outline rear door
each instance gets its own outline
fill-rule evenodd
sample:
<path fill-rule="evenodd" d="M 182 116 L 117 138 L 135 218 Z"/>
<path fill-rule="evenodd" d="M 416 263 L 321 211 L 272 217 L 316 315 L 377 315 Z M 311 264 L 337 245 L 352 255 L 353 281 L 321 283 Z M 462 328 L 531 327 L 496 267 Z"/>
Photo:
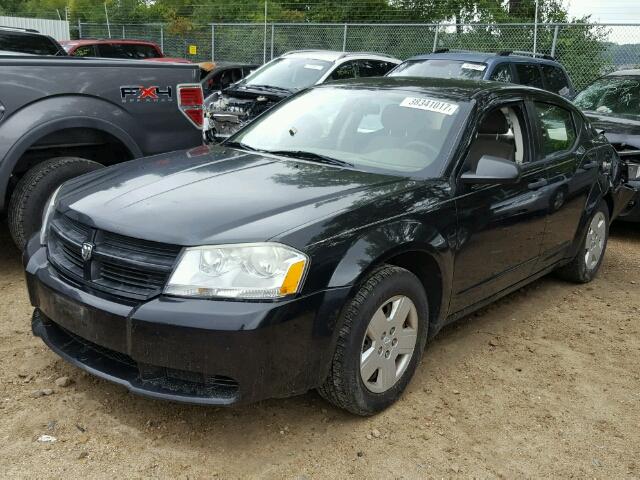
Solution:
<path fill-rule="evenodd" d="M 538 100 L 533 100 L 528 104 L 532 117 L 532 122 L 536 125 L 539 156 L 539 162 L 545 165 L 548 183 L 541 191 L 541 197 L 547 205 L 547 219 L 539 267 L 543 268 L 556 262 L 565 256 L 575 237 L 579 222 L 583 214 L 589 193 L 597 178 L 599 169 L 599 154 L 597 150 L 588 151 L 583 145 L 585 135 L 589 134 L 579 115 L 575 115 L 571 108 L 550 98 L 542 98 Z"/>

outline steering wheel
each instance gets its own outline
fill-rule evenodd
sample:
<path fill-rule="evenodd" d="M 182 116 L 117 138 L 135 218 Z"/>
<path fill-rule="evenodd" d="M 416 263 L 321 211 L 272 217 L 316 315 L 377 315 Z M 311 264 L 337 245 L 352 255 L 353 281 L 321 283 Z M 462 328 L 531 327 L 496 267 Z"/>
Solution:
<path fill-rule="evenodd" d="M 423 153 L 425 149 L 431 152 L 435 158 L 440 152 L 430 144 L 425 142 L 415 140 L 405 144 L 405 148 L 417 151 Z"/>

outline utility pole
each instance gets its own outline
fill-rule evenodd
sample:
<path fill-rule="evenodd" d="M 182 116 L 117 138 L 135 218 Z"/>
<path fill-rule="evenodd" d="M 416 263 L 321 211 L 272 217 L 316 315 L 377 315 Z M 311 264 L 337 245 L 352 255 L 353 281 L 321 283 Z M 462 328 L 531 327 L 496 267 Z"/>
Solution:
<path fill-rule="evenodd" d="M 108 37 L 111 38 L 111 33 L 109 19 L 108 15 L 107 6 L 106 2 L 104 2 L 104 8 L 107 26 L 108 32 Z"/>

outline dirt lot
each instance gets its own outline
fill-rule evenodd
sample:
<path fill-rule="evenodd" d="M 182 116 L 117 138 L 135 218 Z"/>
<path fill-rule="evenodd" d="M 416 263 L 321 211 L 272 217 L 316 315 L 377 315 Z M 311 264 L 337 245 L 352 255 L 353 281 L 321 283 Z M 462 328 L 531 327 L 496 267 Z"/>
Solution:
<path fill-rule="evenodd" d="M 640 478 L 640 226 L 615 226 L 601 275 L 590 285 L 575 286 L 547 277 L 445 330 L 432 342 L 407 393 L 397 405 L 372 419 L 355 418 L 329 406 L 315 393 L 233 409 L 214 409 L 164 403 L 131 396 L 122 388 L 89 377 L 59 359 L 30 334 L 30 307 L 26 296 L 19 256 L 7 238 L 6 227 L 0 223 L 0 470 L 3 478 L 291 478 L 525 478 L 538 477 L 573 478 Z M 55 380 L 66 375 L 74 382 L 65 388 L 56 385 Z M 54 436 L 58 441 L 48 444 L 36 440 L 43 434 Z M 51 394 L 33 398 L 33 391 L 51 389 Z"/>

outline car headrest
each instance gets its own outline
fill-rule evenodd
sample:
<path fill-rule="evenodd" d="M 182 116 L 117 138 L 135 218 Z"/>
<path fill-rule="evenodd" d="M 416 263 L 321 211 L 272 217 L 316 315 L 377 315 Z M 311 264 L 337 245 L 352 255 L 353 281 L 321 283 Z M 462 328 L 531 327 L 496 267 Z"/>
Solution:
<path fill-rule="evenodd" d="M 496 109 L 483 119 L 479 127 L 479 134 L 506 134 L 509 130 L 509 126 L 507 120 L 505 116 L 501 110 Z"/>

